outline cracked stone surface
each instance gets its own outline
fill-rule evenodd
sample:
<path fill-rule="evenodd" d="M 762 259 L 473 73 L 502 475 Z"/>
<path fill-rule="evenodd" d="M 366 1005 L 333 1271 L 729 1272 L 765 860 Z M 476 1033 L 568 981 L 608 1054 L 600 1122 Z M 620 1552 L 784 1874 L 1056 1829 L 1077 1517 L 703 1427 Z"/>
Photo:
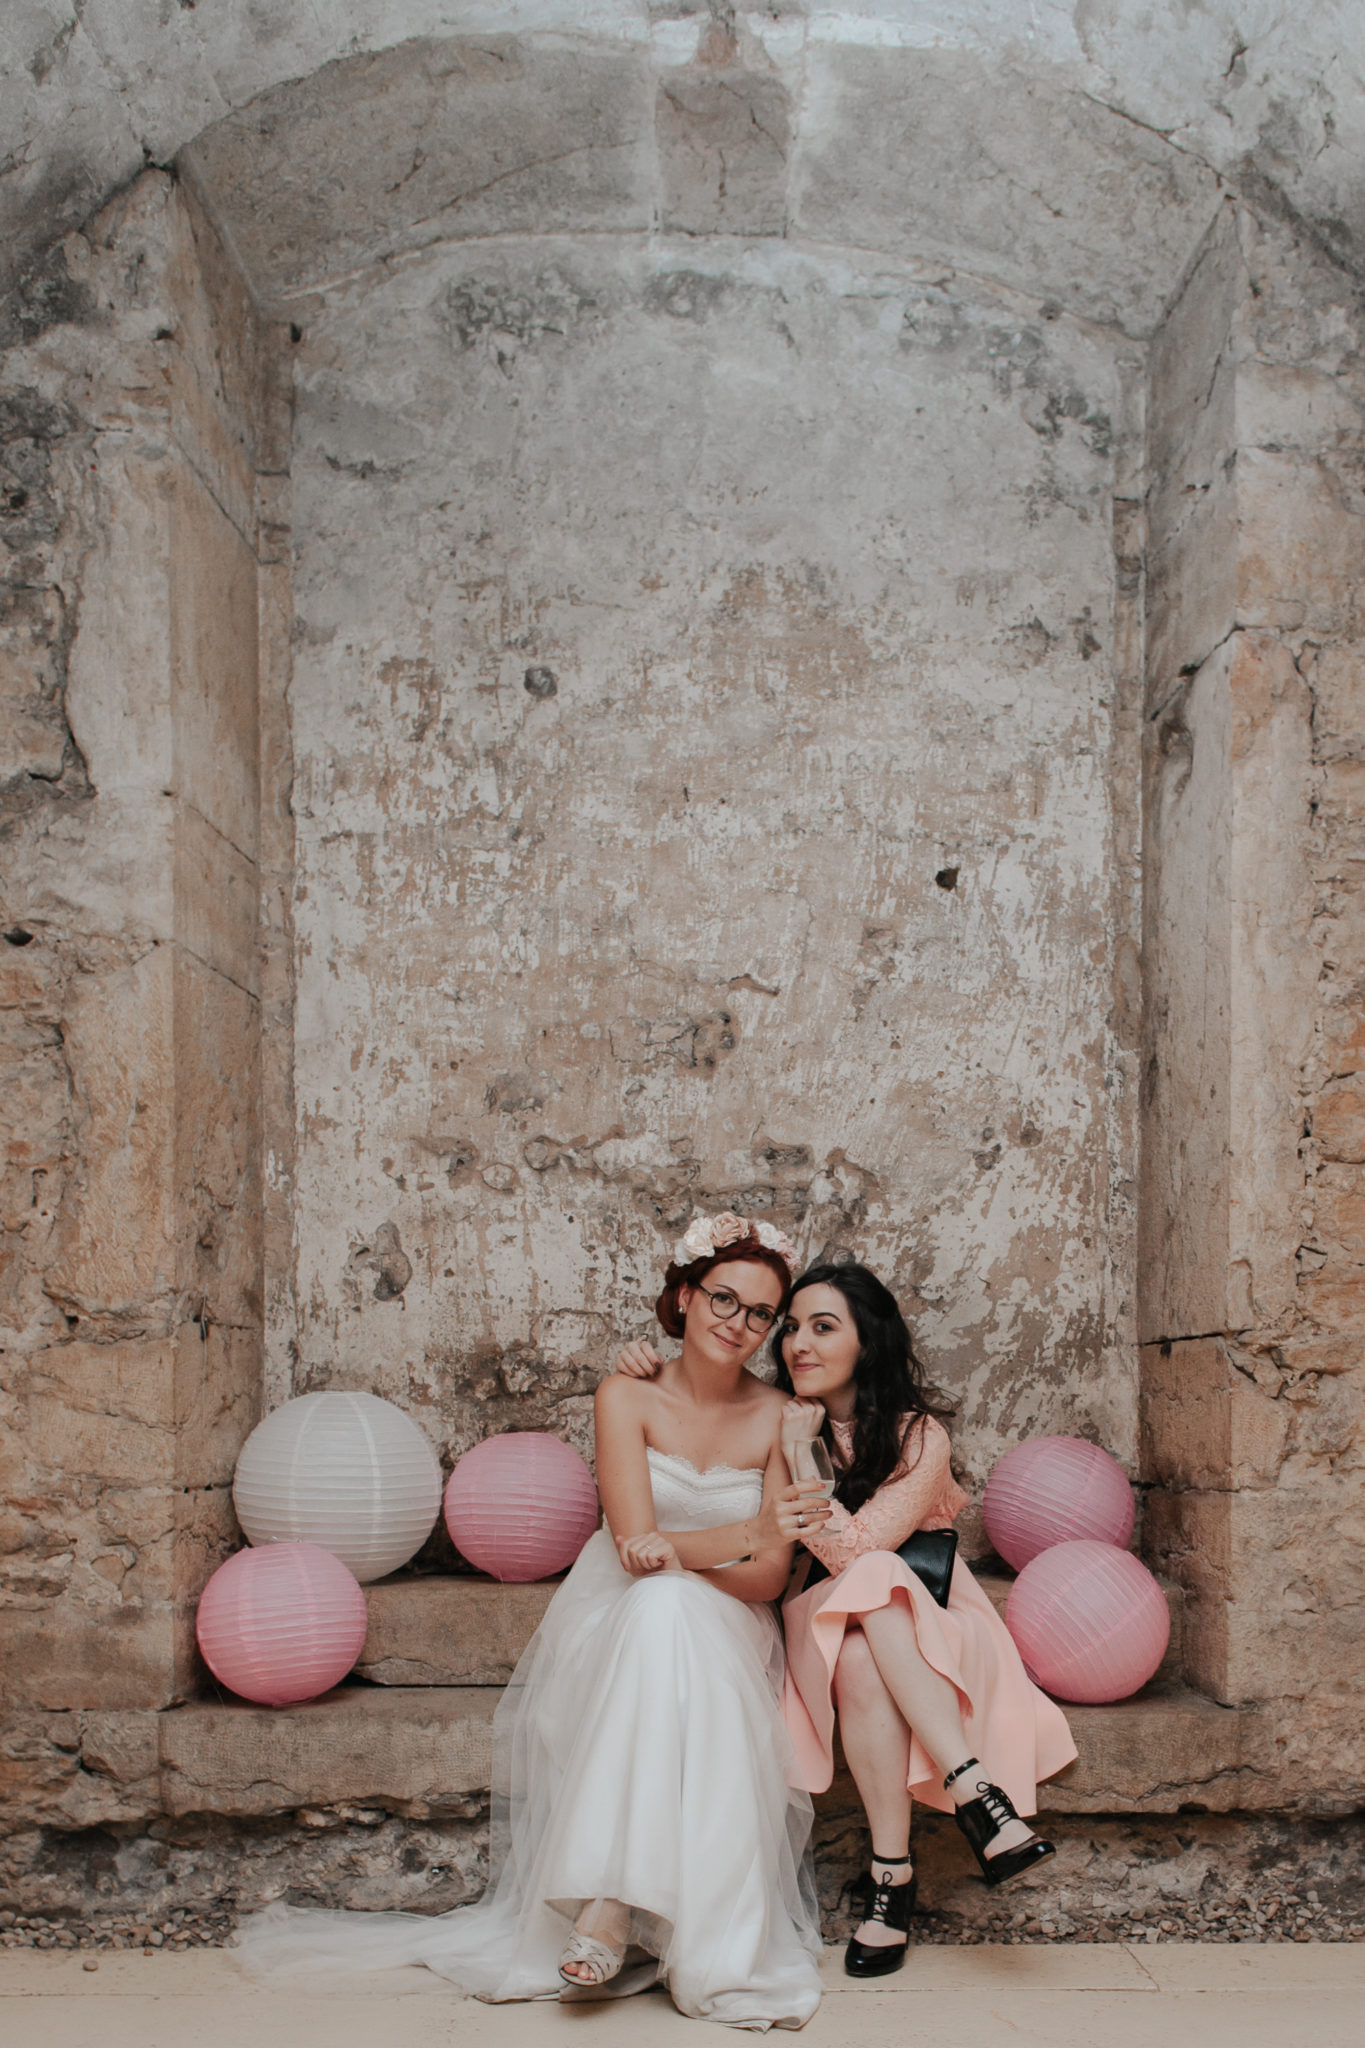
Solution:
<path fill-rule="evenodd" d="M 0 518 L 0 672 L 16 709 L 0 809 L 6 864 L 0 967 L 0 1052 L 7 1145 L 0 1302 L 0 1698 L 21 1708 L 81 1711 L 155 1708 L 194 1681 L 193 1606 L 208 1570 L 236 1543 L 228 1492 L 237 1448 L 260 1408 L 258 961 L 257 579 L 255 481 L 247 443 L 265 448 L 254 316 L 211 233 L 164 176 L 152 176 L 63 245 L 66 291 L 29 298 L 31 318 L 0 364 L 4 518 Z M 137 1808 L 140 1774 L 84 1767 L 68 1789 L 71 1824 Z"/>
<path fill-rule="evenodd" d="M 1125 743 L 1110 516 L 1125 375 L 1113 348 L 1062 315 L 1046 320 L 999 295 L 768 245 L 699 261 L 691 243 L 618 237 L 444 248 L 316 309 L 296 349 L 294 750 L 298 904 L 296 1388 L 365 1382 L 411 1406 L 452 1457 L 500 1422 L 580 1432 L 588 1397 L 620 1334 L 643 1329 L 670 1244 L 698 1205 L 757 1210 L 793 1229 L 805 1254 L 857 1245 L 903 1292 L 933 1377 L 959 1405 L 958 1449 L 977 1479 L 1017 1432 L 1082 1428 L 1131 1457 L 1135 1423 L 1130 1335 L 1133 1065 L 1113 999 L 1126 911 L 1093 881 L 1114 869 L 1129 822 L 1109 783 Z M 413 1267 L 399 1303 L 367 1279 L 384 1229 Z M 555 675 L 553 698 L 525 689 L 528 666 Z"/>
<path fill-rule="evenodd" d="M 1350 1692 L 1362 1650 L 1361 1419 L 1365 1405 L 1357 1104 L 1360 1001 L 1360 556 L 1365 543 L 1365 397 L 1355 287 L 1309 241 L 1231 214 L 1210 237 L 1152 351 L 1150 405 L 1145 1092 L 1148 1115 L 1141 1211 L 1143 1446 L 1148 1554 L 1186 1587 L 1187 1670 L 1215 1699 L 1276 1701 L 1275 1741 L 1286 1780 L 1302 1770 L 1320 1801 L 1357 1779 L 1359 1744 Z"/>

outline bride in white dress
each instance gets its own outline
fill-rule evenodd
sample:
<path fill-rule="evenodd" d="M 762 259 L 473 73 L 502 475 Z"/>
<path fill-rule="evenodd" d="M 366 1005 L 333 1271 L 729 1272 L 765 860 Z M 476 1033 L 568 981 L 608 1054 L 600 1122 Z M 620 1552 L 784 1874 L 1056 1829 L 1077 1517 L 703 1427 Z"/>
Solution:
<path fill-rule="evenodd" d="M 683 1338 L 681 1356 L 651 1381 L 609 1377 L 596 1397 L 598 1483 L 608 1524 L 589 1540 L 520 1662 L 494 1719 L 492 1880 L 482 1901 L 440 1917 L 271 1909 L 245 1922 L 238 1940 L 243 1962 L 261 1976 L 422 1963 L 488 2001 L 615 1996 L 662 1980 L 684 2015 L 756 2029 L 803 2026 L 819 2005 L 819 1925 L 808 1859 L 811 1800 L 786 1782 L 791 1747 L 781 1712 L 783 1645 L 772 1603 L 786 1586 L 794 1537 L 828 1519 L 828 1503 L 790 1480 L 779 1440 L 784 1397 L 744 1370 L 786 1304 L 795 1252 L 779 1231 L 729 1215 L 694 1222 L 669 1268 L 657 1311 L 667 1333 Z"/>

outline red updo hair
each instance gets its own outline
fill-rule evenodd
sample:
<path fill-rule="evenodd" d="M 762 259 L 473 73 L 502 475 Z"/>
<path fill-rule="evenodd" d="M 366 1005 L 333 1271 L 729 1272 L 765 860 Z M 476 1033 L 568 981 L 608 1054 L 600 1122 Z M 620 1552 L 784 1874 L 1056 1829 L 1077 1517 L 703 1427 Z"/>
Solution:
<path fill-rule="evenodd" d="M 715 1253 L 683 1265 L 671 1261 L 666 1269 L 664 1287 L 655 1304 L 656 1317 L 665 1333 L 671 1338 L 681 1339 L 684 1333 L 685 1315 L 680 1302 L 681 1289 L 697 1285 L 714 1268 L 725 1263 L 745 1261 L 766 1265 L 778 1276 L 783 1291 L 775 1313 L 780 1318 L 789 1303 L 793 1276 L 786 1262 L 778 1252 L 762 1244 L 755 1235 L 750 1235 L 718 1249 Z"/>

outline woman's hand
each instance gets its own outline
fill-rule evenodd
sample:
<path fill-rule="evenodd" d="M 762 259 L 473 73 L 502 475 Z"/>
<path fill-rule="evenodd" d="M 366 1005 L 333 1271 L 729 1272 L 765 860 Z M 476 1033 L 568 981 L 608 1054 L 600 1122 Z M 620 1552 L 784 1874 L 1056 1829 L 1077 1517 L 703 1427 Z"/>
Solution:
<path fill-rule="evenodd" d="M 649 1532 L 639 1536 L 617 1539 L 616 1545 L 622 1565 L 631 1576 L 640 1577 L 654 1575 L 661 1571 L 683 1569 L 675 1549 L 666 1537 L 657 1532 Z"/>
<path fill-rule="evenodd" d="M 825 1417 L 823 1406 L 817 1401 L 794 1398 L 785 1403 L 781 1418 L 781 1441 L 785 1452 L 787 1446 L 813 1440 L 820 1433 Z"/>
<path fill-rule="evenodd" d="M 830 1501 L 823 1493 L 820 1481 L 812 1479 L 791 1484 L 772 1495 L 749 1525 L 755 1552 L 781 1547 L 794 1542 L 800 1542 L 826 1525 L 831 1517 Z"/>
<path fill-rule="evenodd" d="M 614 1361 L 613 1370 L 631 1377 L 645 1379 L 653 1378 L 665 1362 L 661 1354 L 645 1339 L 633 1341 L 622 1348 Z"/>

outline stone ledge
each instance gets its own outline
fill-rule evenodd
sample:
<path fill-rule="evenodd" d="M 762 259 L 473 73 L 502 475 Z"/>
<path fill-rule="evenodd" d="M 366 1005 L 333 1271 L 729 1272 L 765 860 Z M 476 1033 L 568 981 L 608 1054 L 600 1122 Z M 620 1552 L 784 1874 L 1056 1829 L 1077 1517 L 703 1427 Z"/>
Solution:
<path fill-rule="evenodd" d="M 370 1625 L 356 1670 L 358 1676 L 383 1686 L 440 1686 L 505 1684 L 556 1590 L 558 1580 L 514 1585 L 476 1577 L 399 1575 L 365 1588 Z M 1158 1676 L 1161 1681 L 1177 1679 L 1182 1667 L 1182 1608 L 1179 1588 L 1167 1588 L 1172 1624 L 1170 1645 Z M 979 1583 L 1002 1614 L 1013 1582 L 1008 1575 L 980 1575 Z"/>
<path fill-rule="evenodd" d="M 489 1686 L 505 1684 L 558 1587 L 559 1581 L 510 1584 L 474 1577 L 418 1577 L 401 1575 L 367 1586 L 368 1632 L 355 1671 L 361 1677 L 383 1686 Z"/>
<path fill-rule="evenodd" d="M 261 1816 L 308 1808 L 369 1805 L 417 1818 L 464 1812 L 487 1793 L 491 1768 L 491 1723 L 501 1691 L 491 1687 L 373 1687 L 349 1684 L 308 1705 L 275 1710 L 239 1705 L 196 1704 L 161 1716 L 162 1796 L 166 1812 Z M 1246 1736 L 1254 1714 L 1219 1707 L 1185 1688 L 1155 1689 L 1121 1705 L 1068 1710 L 1081 1756 L 1040 1793 L 1041 1811 L 1063 1813 L 1165 1813 L 1191 1806 L 1218 1812 L 1266 1806 L 1266 1786 L 1243 1762 Z M 843 1773 L 820 1803 L 823 1810 L 841 1811 L 857 1799 Z"/>
<path fill-rule="evenodd" d="M 368 1805 L 420 1818 L 465 1813 L 488 1794 L 491 1760 L 491 1722 L 501 1691 L 492 1687 L 387 1688 L 347 1685 L 309 1703 L 274 1710 L 241 1703 L 186 1705 L 161 1716 L 160 1747 L 163 1809 L 171 1815 L 206 1812 L 237 1816 L 264 1816 L 306 1808 Z"/>

